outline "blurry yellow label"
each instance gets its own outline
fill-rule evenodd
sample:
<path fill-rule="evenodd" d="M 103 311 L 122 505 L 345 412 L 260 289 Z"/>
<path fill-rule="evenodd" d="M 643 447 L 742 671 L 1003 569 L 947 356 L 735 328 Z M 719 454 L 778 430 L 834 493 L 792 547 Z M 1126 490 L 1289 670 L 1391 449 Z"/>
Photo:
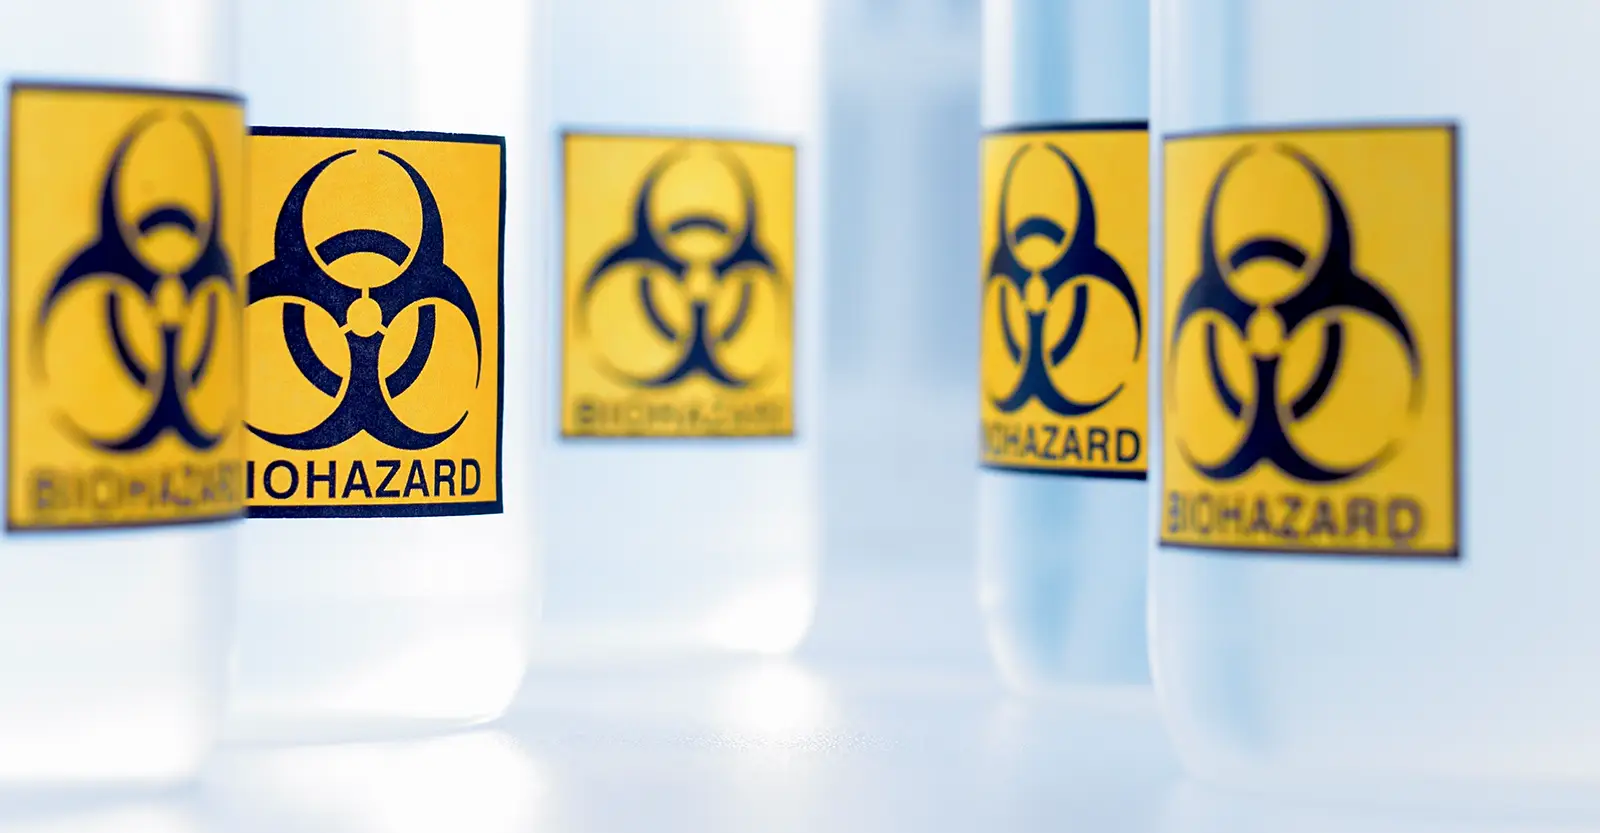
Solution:
<path fill-rule="evenodd" d="M 981 460 L 984 467 L 1088 476 L 1145 479 L 1146 467 L 1148 333 L 1148 136 L 1144 123 L 1052 127 L 992 134 L 983 138 L 980 231 L 983 297 L 980 337 Z"/>
<path fill-rule="evenodd" d="M 1451 126 L 1399 126 L 1173 137 L 1165 141 L 1163 326 L 1164 330 L 1161 541 L 1170 545 L 1252 550 L 1368 554 L 1458 554 L 1455 136 Z"/>
<path fill-rule="evenodd" d="M 246 316 L 249 362 L 247 495 L 251 517 L 362 517 L 500 513 L 504 140 L 496 137 L 378 131 L 256 127 L 250 141 L 250 197 L 254 207 L 245 239 L 250 292 Z"/>
<path fill-rule="evenodd" d="M 8 529 L 110 527 L 236 518 L 242 510 L 241 453 L 242 365 L 240 335 L 244 125 L 242 105 L 235 98 L 201 93 L 17 84 L 11 88 L 9 183 Z"/>
<path fill-rule="evenodd" d="M 562 436 L 667 437 L 790 436 L 793 432 L 794 272 L 796 240 L 796 154 L 794 146 L 740 141 L 632 136 L 569 134 L 564 137 L 564 295 L 561 414 Z"/>

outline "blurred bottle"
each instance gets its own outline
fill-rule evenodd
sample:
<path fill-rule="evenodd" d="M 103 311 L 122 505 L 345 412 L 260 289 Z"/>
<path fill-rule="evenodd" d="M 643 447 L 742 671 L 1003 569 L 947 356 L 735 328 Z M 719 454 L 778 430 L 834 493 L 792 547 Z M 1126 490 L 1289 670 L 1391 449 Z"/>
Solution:
<path fill-rule="evenodd" d="M 988 621 L 991 645 L 1006 679 L 1019 688 L 1144 683 L 1148 678 L 1145 650 L 1146 377 L 1150 347 L 1147 277 L 1147 5 L 1136 0 L 1065 2 L 1057 0 L 987 0 L 984 5 L 985 75 L 980 244 L 983 296 L 980 359 L 980 600 Z"/>
<path fill-rule="evenodd" d="M 71 0 L 47 4 L 10 4 L 0 27 L 0 66 L 9 99 L 0 112 L 9 160 L 0 169 L 0 227 L 8 229 L 5 302 L 10 310 L 4 410 L 6 423 L 5 530 L 0 549 L 0 788 L 71 787 L 99 782 L 171 783 L 192 777 L 214 741 L 222 707 L 231 610 L 234 546 L 242 509 L 242 432 L 235 422 L 242 400 L 240 330 L 244 123 L 243 103 L 229 94 L 230 33 L 222 2 L 181 0 L 154 8 L 134 0 Z"/>
<path fill-rule="evenodd" d="M 827 563 L 816 628 L 807 638 L 805 653 L 840 662 L 931 661 L 989 664 L 971 579 L 976 533 L 976 476 L 971 457 L 973 379 L 977 360 L 977 297 L 971 279 L 978 246 L 976 236 L 980 66 L 979 0 L 930 3 L 826 0 L 824 18 L 825 272 L 859 278 L 831 282 L 827 292 L 824 384 L 827 432 L 821 454 L 823 545 Z M 933 616 L 882 617 L 883 593 L 920 595 Z M 865 628 L 847 612 L 855 608 L 871 619 Z"/>
<path fill-rule="evenodd" d="M 1152 514 L 1159 538 L 1152 561 L 1153 661 L 1166 715 L 1186 763 L 1209 780 L 1264 789 L 1448 792 L 1451 804 L 1534 783 L 1592 794 L 1600 779 L 1596 583 L 1589 510 L 1597 496 L 1586 472 L 1600 457 L 1590 421 L 1595 398 L 1578 370 L 1594 363 L 1590 304 L 1600 290 L 1585 275 L 1596 216 L 1590 206 L 1600 175 L 1590 143 L 1598 111 L 1578 85 L 1592 66 L 1600 6 L 1479 2 L 1161 0 L 1155 7 L 1155 91 L 1164 185 L 1158 232 L 1161 366 Z"/>
<path fill-rule="evenodd" d="M 546 11 L 538 0 L 250 0 L 241 6 L 243 82 L 254 98 L 250 183 L 255 212 L 249 237 L 251 380 L 248 484 L 252 515 L 242 554 L 240 636 L 229 734 L 241 738 L 347 738 L 426 730 L 494 719 L 507 706 L 525 669 L 529 623 L 534 610 L 536 444 L 542 423 L 544 297 L 540 290 L 543 171 L 549 144 L 542 126 Z"/>
<path fill-rule="evenodd" d="M 556 298 L 555 411 L 560 415 L 548 456 L 549 478 L 560 484 L 543 506 L 549 538 L 548 596 L 539 655 L 552 661 L 722 650 L 781 652 L 799 643 L 812 619 L 818 554 L 817 479 L 821 277 L 818 271 L 818 4 L 809 0 L 560 0 L 555 7 L 555 115 L 564 132 L 558 162 Z"/>

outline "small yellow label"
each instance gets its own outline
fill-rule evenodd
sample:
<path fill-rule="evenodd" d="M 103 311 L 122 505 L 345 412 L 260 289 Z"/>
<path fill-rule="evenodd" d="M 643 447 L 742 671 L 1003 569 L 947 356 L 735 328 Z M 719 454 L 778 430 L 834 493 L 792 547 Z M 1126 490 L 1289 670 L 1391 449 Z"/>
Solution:
<path fill-rule="evenodd" d="M 796 151 L 791 145 L 687 138 L 569 134 L 564 137 L 565 218 L 561 425 L 565 437 L 741 437 L 793 435 L 793 407 Z"/>
<path fill-rule="evenodd" d="M 244 125 L 242 104 L 234 97 L 190 92 L 17 84 L 11 88 L 8 362 L 8 529 L 29 530 L 166 524 L 238 517 L 243 509 L 240 418 L 242 403 L 241 325 Z"/>
<path fill-rule="evenodd" d="M 246 336 L 250 348 L 246 487 L 251 517 L 363 517 L 483 514 L 501 512 L 502 258 L 504 239 L 504 140 L 498 137 L 379 131 L 256 127 L 250 141 L 250 196 L 255 207 L 245 239 L 250 286 Z"/>
<path fill-rule="evenodd" d="M 1146 478 L 1148 332 L 1148 134 L 1143 123 L 1054 127 L 1000 132 L 984 137 L 982 148 L 981 244 L 983 301 L 980 335 L 981 460 L 983 467 L 1097 477 Z"/>
<path fill-rule="evenodd" d="M 1458 552 L 1455 135 L 1453 126 L 1438 125 L 1255 132 L 1168 138 L 1164 145 L 1163 442 L 1161 542 L 1177 546 L 1292 552 L 1455 556 Z"/>

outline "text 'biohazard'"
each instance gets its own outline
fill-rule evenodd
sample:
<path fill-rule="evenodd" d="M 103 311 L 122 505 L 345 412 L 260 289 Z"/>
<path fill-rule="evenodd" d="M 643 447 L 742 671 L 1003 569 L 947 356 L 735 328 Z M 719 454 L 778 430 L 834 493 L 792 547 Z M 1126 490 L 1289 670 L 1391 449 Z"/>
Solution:
<path fill-rule="evenodd" d="M 1165 143 L 1164 416 L 1161 539 L 1164 544 L 1233 549 L 1339 553 L 1456 555 L 1459 547 L 1455 315 L 1455 140 L 1448 125 L 1313 130 L 1172 138 Z"/>
<path fill-rule="evenodd" d="M 565 136 L 565 286 L 561 423 L 563 436 L 672 437 L 788 436 L 793 432 L 793 318 L 795 243 L 795 152 L 793 146 L 747 142 L 571 134 Z"/>
<path fill-rule="evenodd" d="M 7 527 L 14 530 L 145 525 L 238 517 L 243 506 L 239 420 L 243 403 L 238 253 L 242 250 L 244 125 L 241 102 L 231 97 L 199 93 L 18 84 L 11 88 Z"/>
<path fill-rule="evenodd" d="M 983 303 L 980 350 L 981 461 L 984 467 L 1086 476 L 1144 479 L 1146 474 L 1147 330 L 1148 140 L 1144 123 L 1005 130 L 985 137 L 982 148 L 982 201 Z"/>
<path fill-rule="evenodd" d="M 246 487 L 251 516 L 276 517 L 479 514 L 499 511 L 504 143 L 497 137 L 255 127 L 250 145 L 251 199 L 258 205 L 249 229 L 248 337 L 251 348 Z"/>

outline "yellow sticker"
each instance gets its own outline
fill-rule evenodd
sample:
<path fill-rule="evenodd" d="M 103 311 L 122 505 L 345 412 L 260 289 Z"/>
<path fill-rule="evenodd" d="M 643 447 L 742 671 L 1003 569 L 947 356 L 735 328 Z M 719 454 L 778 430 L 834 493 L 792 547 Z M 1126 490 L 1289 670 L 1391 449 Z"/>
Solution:
<path fill-rule="evenodd" d="M 165 524 L 234 518 L 242 513 L 241 342 L 244 123 L 242 103 L 235 97 L 196 92 L 14 84 L 10 100 L 7 528 L 15 531 Z"/>
<path fill-rule="evenodd" d="M 981 464 L 987 468 L 1111 478 L 1146 478 L 1148 238 L 1148 133 L 1143 122 L 1053 126 L 996 132 L 982 142 L 981 244 L 983 300 L 980 335 Z"/>
<path fill-rule="evenodd" d="M 246 234 L 249 281 L 246 339 L 250 348 L 246 487 L 251 517 L 359 517 L 485 514 L 500 512 L 505 146 L 501 137 L 382 131 L 256 127 L 250 141 L 250 196 L 255 208 Z"/>
<path fill-rule="evenodd" d="M 791 145 L 722 140 L 568 133 L 563 139 L 565 210 L 561 423 L 564 437 L 732 437 L 793 435 L 796 152 Z"/>
<path fill-rule="evenodd" d="M 1455 131 L 1449 124 L 1266 131 L 1167 138 L 1164 146 L 1163 415 L 1161 541 L 1166 545 L 1287 552 L 1456 556 L 1459 548 L 1456 302 Z"/>

